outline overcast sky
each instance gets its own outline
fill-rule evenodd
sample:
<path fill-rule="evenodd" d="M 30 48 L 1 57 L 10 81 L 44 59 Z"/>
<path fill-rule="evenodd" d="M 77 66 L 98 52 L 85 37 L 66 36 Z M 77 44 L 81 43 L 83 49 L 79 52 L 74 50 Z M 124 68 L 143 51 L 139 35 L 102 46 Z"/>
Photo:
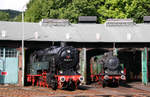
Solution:
<path fill-rule="evenodd" d="M 24 6 L 30 1 L 28 0 L 0 0 L 0 9 L 10 9 L 22 11 L 23 7 Z"/>

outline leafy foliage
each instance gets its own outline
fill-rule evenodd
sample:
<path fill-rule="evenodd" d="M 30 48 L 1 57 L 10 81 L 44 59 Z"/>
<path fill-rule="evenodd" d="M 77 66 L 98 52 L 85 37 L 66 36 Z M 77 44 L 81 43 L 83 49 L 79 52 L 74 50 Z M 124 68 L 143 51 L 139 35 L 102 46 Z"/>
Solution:
<path fill-rule="evenodd" d="M 99 17 L 99 21 L 103 22 L 106 20 L 104 19 L 111 18 L 130 18 L 134 19 L 135 22 L 142 22 L 143 20 L 143 16 L 148 15 L 150 15 L 150 0 L 101 0 L 103 4 L 104 5 L 99 6 L 98 10 L 97 11 L 100 15 L 102 17 Z"/>
<path fill-rule="evenodd" d="M 0 21 L 15 21 L 15 19 L 14 18 L 18 16 L 19 14 L 20 16 L 20 12 L 19 11 L 11 10 L 0 10 Z"/>
<path fill-rule="evenodd" d="M 28 8 L 25 14 L 25 20 L 31 22 L 37 22 L 41 20 L 43 18 L 49 18 L 68 19 L 72 22 L 77 23 L 77 20 L 78 16 L 85 15 L 83 16 L 92 15 L 96 15 L 96 9 L 94 5 L 91 5 L 91 1 L 89 0 L 31 0 L 28 5 L 27 8 Z"/>
<path fill-rule="evenodd" d="M 132 18 L 135 22 L 139 23 L 143 22 L 143 16 L 150 15 L 150 0 L 30 0 L 30 1 L 27 5 L 27 9 L 25 13 L 25 21 L 30 22 L 39 22 L 41 19 L 46 18 L 66 19 L 68 19 L 73 23 L 77 23 L 78 21 L 78 17 L 81 16 L 96 16 L 98 17 L 98 21 L 99 23 L 103 23 L 109 18 Z M 10 16 L 15 13 L 9 13 L 4 15 L 4 13 L 0 13 L 0 16 L 1 20 L 6 20 L 21 21 L 21 15 L 19 14 L 15 14 L 15 17 Z M 8 18 L 9 16 L 9 20 Z"/>
<path fill-rule="evenodd" d="M 12 19 L 14 20 L 12 21 L 21 22 L 22 20 L 22 14 L 20 14 Z"/>
<path fill-rule="evenodd" d="M 8 21 L 9 19 L 9 14 L 4 12 L 0 11 L 0 20 L 3 21 Z"/>

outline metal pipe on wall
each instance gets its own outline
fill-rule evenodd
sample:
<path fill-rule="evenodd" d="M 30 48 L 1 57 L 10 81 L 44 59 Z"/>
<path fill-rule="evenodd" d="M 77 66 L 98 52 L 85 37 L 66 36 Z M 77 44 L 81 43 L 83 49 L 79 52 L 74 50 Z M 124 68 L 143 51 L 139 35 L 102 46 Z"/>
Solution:
<path fill-rule="evenodd" d="M 22 11 L 22 86 L 24 86 L 24 69 L 25 71 L 24 66 L 25 68 L 24 61 L 24 11 Z"/>
<path fill-rule="evenodd" d="M 142 52 L 141 56 L 142 54 L 141 59 L 142 57 L 142 82 L 144 85 L 148 85 L 148 49 L 146 47 L 142 50 L 141 54 Z"/>

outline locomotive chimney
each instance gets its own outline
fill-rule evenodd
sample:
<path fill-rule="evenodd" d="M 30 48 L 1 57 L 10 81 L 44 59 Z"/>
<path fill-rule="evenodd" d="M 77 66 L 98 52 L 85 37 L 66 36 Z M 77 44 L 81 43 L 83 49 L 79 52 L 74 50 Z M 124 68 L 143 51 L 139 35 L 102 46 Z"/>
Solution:
<path fill-rule="evenodd" d="M 150 16 L 144 16 L 143 19 L 144 23 L 150 23 Z"/>
<path fill-rule="evenodd" d="M 66 46 L 66 42 L 61 42 L 61 45 L 60 43 L 61 47 L 65 47 Z"/>
<path fill-rule="evenodd" d="M 97 16 L 79 16 L 78 19 L 78 23 L 97 23 Z"/>

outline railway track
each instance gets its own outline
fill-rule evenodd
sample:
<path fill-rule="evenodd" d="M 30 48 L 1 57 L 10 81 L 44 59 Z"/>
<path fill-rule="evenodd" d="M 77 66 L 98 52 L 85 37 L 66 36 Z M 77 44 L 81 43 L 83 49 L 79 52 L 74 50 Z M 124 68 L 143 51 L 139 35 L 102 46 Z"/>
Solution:
<path fill-rule="evenodd" d="M 94 88 L 93 83 L 92 85 L 84 86 L 79 88 L 74 91 L 70 91 L 57 89 L 56 91 L 53 90 L 48 88 L 38 87 L 31 87 L 33 86 L 28 87 L 24 87 L 8 86 L 0 86 L 0 97 L 95 97 L 93 96 L 98 97 L 148 97 L 150 96 L 150 92 L 143 90 L 130 87 L 125 87 L 121 86 L 117 88 L 108 87 L 104 88 L 98 87 L 99 86 L 95 87 Z"/>

